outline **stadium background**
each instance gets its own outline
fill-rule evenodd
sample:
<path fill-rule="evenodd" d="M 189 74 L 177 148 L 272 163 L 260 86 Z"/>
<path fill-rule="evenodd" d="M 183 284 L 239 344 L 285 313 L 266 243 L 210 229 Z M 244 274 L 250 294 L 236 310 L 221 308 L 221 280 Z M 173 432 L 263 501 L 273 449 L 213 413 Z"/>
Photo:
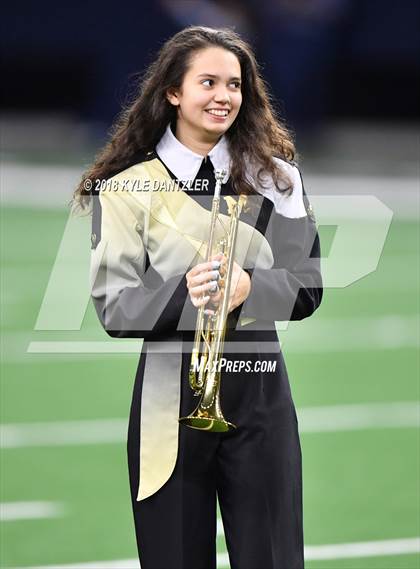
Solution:
<path fill-rule="evenodd" d="M 186 24 L 233 25 L 252 42 L 280 108 L 295 131 L 305 185 L 316 210 L 319 196 L 374 196 L 394 214 L 375 268 L 348 287 L 328 286 L 322 306 L 312 318 L 279 330 L 299 419 L 303 452 L 306 565 L 309 569 L 408 569 L 419 567 L 419 327 L 418 74 L 417 27 L 419 8 L 416 2 L 340 0 L 241 2 L 163 0 L 146 4 L 127 2 L 119 6 L 76 2 L 64 6 L 50 2 L 24 6 L 8 2 L 3 8 L 3 60 L 1 210 L 1 487 L 0 558 L 2 567 L 136 567 L 136 552 L 127 477 L 125 438 L 138 341 L 123 348 L 104 334 L 86 297 L 87 268 L 89 253 L 89 218 L 69 222 L 68 202 L 82 172 L 106 138 L 106 132 L 133 85 L 134 74 L 143 70 L 163 40 Z M 337 221 L 319 226 L 325 263 L 336 238 Z M 370 240 L 364 224 L 346 254 L 346 262 L 356 267 L 363 262 L 358 239 Z M 218 529 L 219 569 L 229 566 L 221 522 Z M 348 213 L 356 229 L 362 217 L 369 222 L 369 211 Z"/>

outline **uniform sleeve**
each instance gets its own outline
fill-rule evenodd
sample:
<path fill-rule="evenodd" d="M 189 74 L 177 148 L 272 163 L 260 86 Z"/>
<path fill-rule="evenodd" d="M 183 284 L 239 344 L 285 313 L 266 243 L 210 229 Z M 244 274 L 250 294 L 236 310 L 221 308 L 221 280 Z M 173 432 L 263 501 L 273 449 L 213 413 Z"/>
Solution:
<path fill-rule="evenodd" d="M 273 268 L 267 269 L 246 269 L 251 278 L 251 292 L 243 304 L 241 313 L 241 317 L 252 317 L 258 320 L 273 321 L 300 320 L 309 316 L 317 309 L 321 302 L 323 292 L 320 265 L 320 243 L 313 212 L 303 186 L 302 179 L 299 173 L 294 182 L 294 200 L 300 200 L 297 211 L 305 211 L 306 215 L 299 217 L 288 217 L 280 213 L 273 208 L 273 214 L 269 224 L 268 233 L 273 252 L 274 260 Z"/>
<path fill-rule="evenodd" d="M 150 265 L 146 247 L 148 222 L 146 213 L 139 211 L 134 212 L 127 204 L 127 200 L 117 192 L 102 192 L 97 196 L 93 196 L 92 229 L 92 249 L 90 274 L 92 299 L 99 319 L 104 329 L 110 336 L 119 338 L 140 337 L 147 339 L 160 338 L 177 330 L 181 314 L 185 325 L 194 328 L 196 311 L 189 298 L 185 274 L 177 274 L 165 281 Z"/>

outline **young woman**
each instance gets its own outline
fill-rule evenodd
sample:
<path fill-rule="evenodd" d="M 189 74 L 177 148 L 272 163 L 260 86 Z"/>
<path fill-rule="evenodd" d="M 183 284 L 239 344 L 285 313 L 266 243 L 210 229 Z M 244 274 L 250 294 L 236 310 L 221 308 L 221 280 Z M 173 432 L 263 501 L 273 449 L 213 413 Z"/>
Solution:
<path fill-rule="evenodd" d="M 216 496 L 220 504 L 231 569 L 299 569 L 303 567 L 301 455 L 296 415 L 287 374 L 275 327 L 275 320 L 302 319 L 311 315 L 321 302 L 320 249 L 315 223 L 294 159 L 294 144 L 288 131 L 275 115 L 251 48 L 234 31 L 189 26 L 168 40 L 145 75 L 133 104 L 120 116 L 109 142 L 85 176 L 74 196 L 82 208 L 93 197 L 92 262 L 92 297 L 101 323 L 111 337 L 144 337 L 144 341 L 134 385 L 128 433 L 128 465 L 137 542 L 142 569 L 216 569 Z M 215 250 L 210 262 L 205 259 L 216 170 L 224 170 L 221 196 L 247 195 L 248 202 L 240 217 L 233 267 L 220 397 L 224 417 L 237 427 L 225 432 L 210 432 L 188 428 L 177 421 L 195 409 L 198 400 L 189 386 L 188 375 L 198 307 L 204 305 L 209 316 L 219 309 L 226 256 Z M 227 202 L 221 200 L 221 227 L 228 217 Z"/>

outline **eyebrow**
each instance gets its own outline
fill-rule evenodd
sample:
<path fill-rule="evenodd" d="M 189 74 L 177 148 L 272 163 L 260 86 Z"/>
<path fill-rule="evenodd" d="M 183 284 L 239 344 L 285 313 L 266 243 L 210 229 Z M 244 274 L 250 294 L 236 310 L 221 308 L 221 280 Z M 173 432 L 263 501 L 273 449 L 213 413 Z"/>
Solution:
<path fill-rule="evenodd" d="M 214 78 L 220 78 L 220 76 L 208 73 L 203 73 L 201 74 L 200 74 L 196 77 L 202 77 L 204 76 Z M 232 77 L 230 78 L 231 82 L 233 80 L 241 81 L 241 78 L 239 77 Z"/>

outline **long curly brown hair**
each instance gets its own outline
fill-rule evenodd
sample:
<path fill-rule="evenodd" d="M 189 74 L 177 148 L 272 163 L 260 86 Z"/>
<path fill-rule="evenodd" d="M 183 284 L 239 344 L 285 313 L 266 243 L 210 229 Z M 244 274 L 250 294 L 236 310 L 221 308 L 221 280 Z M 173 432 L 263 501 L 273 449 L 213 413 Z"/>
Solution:
<path fill-rule="evenodd" d="M 239 35 L 229 28 L 216 29 L 199 26 L 190 26 L 177 33 L 164 43 L 154 61 L 148 68 L 141 79 L 134 100 L 123 109 L 110 131 L 110 140 L 97 155 L 93 164 L 83 175 L 70 203 L 74 209 L 85 209 L 90 201 L 91 191 L 86 190 L 85 180 L 95 181 L 109 178 L 127 167 L 135 156 L 152 151 L 164 133 L 168 123 L 176 123 L 176 108 L 167 101 L 167 93 L 171 88 L 180 89 L 193 55 L 198 51 L 214 46 L 223 48 L 233 53 L 240 61 L 242 79 L 242 103 L 237 118 L 226 133 L 228 145 L 232 160 L 231 179 L 233 190 L 238 193 L 256 194 L 245 175 L 247 161 L 258 166 L 257 172 L 258 180 L 265 174 L 271 175 L 278 190 L 290 189 L 290 181 L 285 173 L 276 166 L 273 156 L 292 161 L 295 157 L 295 148 L 291 132 L 275 111 L 267 85 L 260 73 L 258 64 L 252 49 Z M 283 181 L 283 188 L 278 184 Z"/>

